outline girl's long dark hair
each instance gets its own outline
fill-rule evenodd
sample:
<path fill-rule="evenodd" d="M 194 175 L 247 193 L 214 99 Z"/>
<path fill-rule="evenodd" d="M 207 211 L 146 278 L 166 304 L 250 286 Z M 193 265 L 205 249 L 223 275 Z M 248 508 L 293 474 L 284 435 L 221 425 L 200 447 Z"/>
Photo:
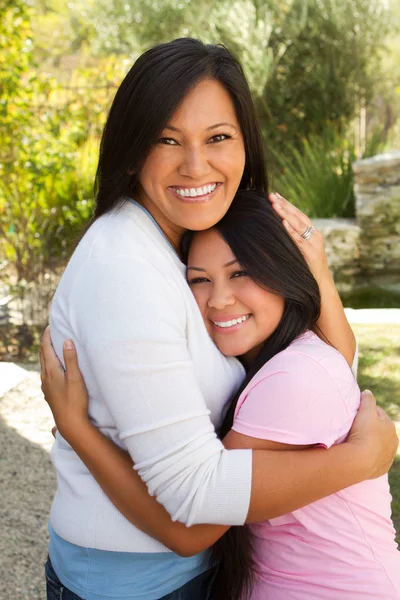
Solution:
<path fill-rule="evenodd" d="M 316 323 L 320 314 L 320 295 L 318 285 L 299 249 L 290 237 L 264 194 L 256 191 L 238 191 L 227 213 L 215 227 L 219 233 L 229 246 L 242 267 L 254 281 L 262 287 L 274 292 L 284 298 L 284 312 L 281 320 L 274 332 L 265 342 L 258 357 L 248 370 L 244 381 L 230 402 L 219 432 L 221 439 L 229 432 L 233 423 L 235 410 L 239 397 L 250 381 L 266 362 L 283 350 L 300 335 L 308 330 L 317 330 Z M 249 597 L 253 581 L 252 536 L 248 526 L 231 527 L 223 537 L 215 543 L 212 549 L 212 560 L 218 563 L 218 571 L 213 590 L 213 600 L 244 600 Z M 183 255 L 187 259 L 191 241 L 196 233 L 191 232 L 185 235 L 182 243 Z"/>
<path fill-rule="evenodd" d="M 190 38 L 181 38 L 151 48 L 139 57 L 122 82 L 113 101 L 103 133 L 95 184 L 96 198 L 95 219 L 120 205 L 124 197 L 135 195 L 142 165 L 168 122 L 189 92 L 201 81 L 209 78 L 217 81 L 229 92 L 243 136 L 246 158 L 242 179 L 239 188 L 244 189 L 249 188 L 267 191 L 267 180 L 262 139 L 250 91 L 241 66 L 223 45 L 207 45 L 198 40 Z"/>

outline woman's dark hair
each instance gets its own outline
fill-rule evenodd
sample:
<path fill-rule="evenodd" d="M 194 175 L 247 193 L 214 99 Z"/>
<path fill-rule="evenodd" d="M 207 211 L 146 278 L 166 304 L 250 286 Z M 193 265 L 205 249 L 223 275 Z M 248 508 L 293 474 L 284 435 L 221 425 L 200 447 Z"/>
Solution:
<path fill-rule="evenodd" d="M 226 48 L 220 45 L 207 45 L 196 39 L 182 38 L 153 47 L 138 58 L 122 82 L 113 101 L 103 133 L 95 182 L 96 200 L 94 219 L 119 206 L 123 197 L 135 194 L 141 167 L 160 134 L 183 100 L 195 85 L 205 79 L 213 79 L 221 83 L 232 99 L 244 140 L 246 159 L 240 189 L 251 188 L 266 192 L 267 182 L 262 139 L 250 91 L 241 66 Z"/>
<path fill-rule="evenodd" d="M 214 226 L 231 249 L 235 257 L 249 276 L 260 286 L 276 293 L 284 298 L 284 310 L 283 315 L 276 329 L 265 342 L 257 358 L 247 371 L 245 379 L 229 404 L 219 434 L 222 439 L 232 427 L 236 405 L 240 395 L 250 381 L 263 365 L 307 330 L 318 330 L 316 323 L 320 314 L 320 295 L 318 285 L 299 249 L 287 232 L 271 206 L 265 194 L 256 191 L 244 190 L 237 193 L 226 215 Z M 219 564 L 218 571 L 213 590 L 213 600 L 243 600 L 250 595 L 253 580 L 252 539 L 249 527 L 230 527 L 226 534 L 214 544 L 212 551 L 212 559 Z M 182 241 L 183 256 L 186 261 L 191 242 L 196 232 L 187 232 Z"/>

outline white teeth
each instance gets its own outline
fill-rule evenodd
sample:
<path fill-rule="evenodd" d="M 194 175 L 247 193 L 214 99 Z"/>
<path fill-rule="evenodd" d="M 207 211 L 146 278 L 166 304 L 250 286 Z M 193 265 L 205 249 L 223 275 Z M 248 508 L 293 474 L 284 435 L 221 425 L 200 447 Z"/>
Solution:
<path fill-rule="evenodd" d="M 243 322 L 249 319 L 250 315 L 246 315 L 239 318 L 223 322 L 219 322 L 213 321 L 214 324 L 222 328 L 227 328 Z"/>
<path fill-rule="evenodd" d="M 209 185 L 197 188 L 173 188 L 176 193 L 183 197 L 195 197 L 204 195 L 209 194 L 215 190 L 217 183 L 209 184 Z"/>

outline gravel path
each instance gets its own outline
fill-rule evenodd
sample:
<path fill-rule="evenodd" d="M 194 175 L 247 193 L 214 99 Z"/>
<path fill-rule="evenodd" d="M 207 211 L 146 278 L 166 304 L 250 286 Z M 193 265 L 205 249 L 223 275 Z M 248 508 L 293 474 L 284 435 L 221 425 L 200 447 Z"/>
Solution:
<path fill-rule="evenodd" d="M 56 485 L 54 472 L 50 460 L 49 453 L 52 443 L 51 427 L 53 422 L 50 411 L 43 399 L 40 387 L 40 378 L 37 366 L 32 368 L 18 385 L 0 397 L 0 485 L 1 489 L 0 516 L 1 521 L 0 538 L 0 600 L 44 600 L 46 596 L 43 573 L 43 565 L 46 557 L 47 543 L 47 522 L 51 503 Z"/>

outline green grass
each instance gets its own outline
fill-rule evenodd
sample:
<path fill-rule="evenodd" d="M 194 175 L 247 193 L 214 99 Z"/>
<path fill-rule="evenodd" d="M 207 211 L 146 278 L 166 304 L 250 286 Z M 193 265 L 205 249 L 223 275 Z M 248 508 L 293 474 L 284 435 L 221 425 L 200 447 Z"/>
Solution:
<path fill-rule="evenodd" d="M 398 424 L 398 430 L 400 434 L 400 325 L 354 325 L 353 329 L 358 339 L 360 356 L 358 379 L 361 389 L 370 389 L 374 394 L 378 402 Z M 392 507 L 394 524 L 398 533 L 398 540 L 400 544 L 400 454 L 396 460 L 389 475 L 390 482 L 393 499 Z"/>

